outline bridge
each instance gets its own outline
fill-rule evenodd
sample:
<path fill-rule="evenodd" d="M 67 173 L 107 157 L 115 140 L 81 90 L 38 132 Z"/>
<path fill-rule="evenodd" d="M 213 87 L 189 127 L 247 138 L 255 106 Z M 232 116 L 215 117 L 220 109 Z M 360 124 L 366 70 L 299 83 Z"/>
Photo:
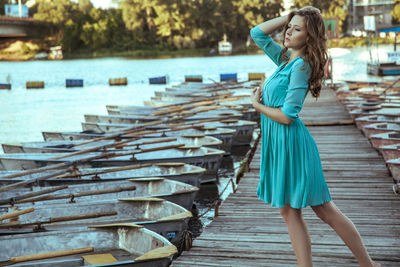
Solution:
<path fill-rule="evenodd" d="M 31 36 L 40 22 L 32 18 L 19 17 L 1 16 L 0 17 L 0 38 L 13 38 L 26 37 Z"/>

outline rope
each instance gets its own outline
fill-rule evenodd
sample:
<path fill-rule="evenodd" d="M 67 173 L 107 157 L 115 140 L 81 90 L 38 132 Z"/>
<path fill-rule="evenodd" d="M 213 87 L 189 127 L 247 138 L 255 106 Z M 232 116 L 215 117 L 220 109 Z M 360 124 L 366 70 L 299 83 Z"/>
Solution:
<path fill-rule="evenodd" d="M 223 194 L 226 190 L 229 184 L 231 183 L 233 188 L 233 191 L 237 190 L 236 189 L 233 179 L 234 178 L 230 178 L 228 182 L 225 187 L 219 195 L 218 197 L 209 208 L 198 217 L 199 218 L 203 217 L 206 213 L 210 211 L 213 208 L 218 206 L 216 205 L 220 205 L 221 201 L 222 201 L 221 198 Z"/>
<path fill-rule="evenodd" d="M 183 230 L 185 231 L 182 231 L 176 245 L 178 252 L 176 256 L 174 257 L 179 257 L 183 251 L 187 251 L 191 249 L 192 247 L 193 240 L 193 236 L 192 232 L 188 230 Z"/>

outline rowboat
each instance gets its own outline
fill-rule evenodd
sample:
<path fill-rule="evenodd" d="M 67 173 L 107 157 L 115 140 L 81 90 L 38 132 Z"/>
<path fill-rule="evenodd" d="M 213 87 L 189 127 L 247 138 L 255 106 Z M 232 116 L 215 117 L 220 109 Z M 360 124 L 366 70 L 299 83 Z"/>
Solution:
<path fill-rule="evenodd" d="M 387 132 L 385 133 L 375 134 L 370 136 L 370 140 L 374 148 L 375 147 L 377 149 L 384 145 L 389 145 L 396 144 L 400 142 L 400 133 L 398 132 Z"/>
<path fill-rule="evenodd" d="M 191 212 L 184 208 L 178 205 L 160 198 L 140 197 L 142 198 L 129 198 L 88 201 L 77 203 L 63 203 L 39 205 L 34 205 L 34 211 L 19 215 L 17 221 L 4 222 L 0 223 L 0 235 L 6 234 L 27 233 L 35 231 L 58 230 L 68 230 L 72 231 L 94 225 L 132 223 L 140 225 L 165 237 L 171 242 L 176 242 L 182 231 L 187 229 L 187 222 L 192 216 Z M 15 210 L 15 206 L 13 207 L 4 207 L 0 216 Z M 26 209 L 32 205 L 20 205 L 20 208 Z"/>
<path fill-rule="evenodd" d="M 156 233 L 140 226 L 127 223 L 118 225 L 111 225 L 107 227 L 83 229 L 72 231 L 51 231 L 8 236 L 0 236 L 0 261 L 3 265 L 41 267 L 48 267 L 59 266 L 63 267 L 86 266 L 121 266 L 144 267 L 160 267 L 169 266 L 177 250 L 167 239 Z"/>
<path fill-rule="evenodd" d="M 13 189 L 9 191 L 0 193 L 0 205 L 9 204 L 13 204 L 25 202 L 27 197 L 29 198 L 29 203 L 42 204 L 69 203 L 83 203 L 89 201 L 126 198 L 139 197 L 155 197 L 164 199 L 172 202 L 190 210 L 199 188 L 188 184 L 158 177 L 121 180 L 110 182 L 102 182 L 102 180 L 90 180 L 84 179 L 89 183 L 83 183 L 79 180 L 79 184 L 72 184 L 76 181 L 81 179 L 74 177 L 69 178 L 68 177 L 54 179 L 48 182 L 57 182 L 58 186 L 68 184 L 67 188 L 57 190 L 55 194 L 38 195 L 44 190 L 48 192 L 57 186 L 48 186 L 29 185 L 25 187 Z M 1 185 L 5 185 L 32 179 L 31 177 L 20 177 L 11 179 L 0 179 Z M 41 175 L 47 175 L 50 171 L 46 172 Z M 27 194 L 35 195 L 37 192 L 36 196 L 31 197 Z M 7 172 L 10 174 L 16 172 Z M 95 174 L 99 176 L 104 174 Z M 0 175 L 4 175 L 3 171 Z"/>
<path fill-rule="evenodd" d="M 390 172 L 393 178 L 395 183 L 399 183 L 400 181 L 400 158 L 396 158 L 394 159 L 386 160 L 386 164 L 388 165 Z"/>
<path fill-rule="evenodd" d="M 189 136 L 212 136 L 222 141 L 222 143 L 217 148 L 229 153 L 231 149 L 233 136 L 236 132 L 236 130 L 227 128 L 206 127 L 194 127 L 194 128 L 182 130 L 165 131 L 161 131 L 158 133 L 151 133 L 142 135 L 139 137 L 145 138 L 168 137 L 175 137 L 188 135 Z M 68 140 L 87 140 L 96 138 L 109 136 L 110 134 L 104 132 L 87 131 L 83 132 L 42 132 L 43 137 L 45 141 Z M 135 138 L 135 136 L 129 135 L 120 135 L 119 139 Z"/>
<path fill-rule="evenodd" d="M 390 145 L 383 145 L 379 148 L 385 160 L 386 161 L 398 158 L 400 158 L 400 144 L 398 143 Z"/>
<path fill-rule="evenodd" d="M 160 120 L 160 116 L 140 115 L 85 115 L 85 121 L 93 123 L 113 123 L 120 124 L 118 123 L 127 124 L 132 124 L 143 123 L 153 121 Z M 243 113 L 237 111 L 231 110 L 213 110 L 211 111 L 203 112 L 195 114 L 191 116 L 185 117 L 179 120 L 177 120 L 174 122 L 201 120 L 215 118 L 225 118 L 227 117 L 232 118 L 236 118 L 236 119 L 244 117 Z M 164 117 L 168 117 L 168 114 L 165 114 Z M 178 115 L 184 115 L 183 113 Z"/>
<path fill-rule="evenodd" d="M 167 162 L 163 163 L 141 164 L 133 165 L 129 165 L 121 167 L 101 168 L 77 168 L 73 173 L 69 173 L 63 177 L 54 179 L 47 179 L 39 183 L 40 186 L 49 186 L 67 184 L 72 184 L 100 182 L 113 182 L 124 180 L 142 178 L 164 178 L 196 186 L 200 185 L 201 178 L 206 170 L 200 167 L 178 162 Z M 10 174 L 20 173 L 20 171 L 0 171 L 0 182 L 2 185 L 11 183 L 15 181 L 31 179 L 36 179 L 42 174 L 32 174 L 17 178 L 8 179 L 2 178 Z M 55 171 L 45 171 L 43 175 L 53 174 Z"/>
<path fill-rule="evenodd" d="M 1 167 L 5 170 L 23 170 L 32 169 L 58 163 L 67 162 L 72 163 L 76 161 L 82 161 L 86 158 L 99 157 L 104 157 L 82 163 L 81 167 L 86 168 L 98 168 L 120 166 L 124 166 L 134 164 L 156 163 L 169 162 L 182 162 L 193 165 L 202 167 L 206 170 L 201 177 L 200 183 L 212 182 L 216 181 L 217 172 L 219 168 L 222 158 L 225 152 L 220 150 L 204 147 L 184 147 L 182 148 L 173 148 L 162 150 L 149 152 L 139 153 L 139 150 L 136 154 L 132 151 L 114 154 L 97 152 L 86 153 L 85 155 L 77 155 L 71 156 L 67 153 L 22 153 L 4 154 L 0 155 L 0 161 Z"/>
<path fill-rule="evenodd" d="M 364 125 L 363 130 L 364 134 L 369 138 L 371 135 L 376 134 L 388 132 L 400 132 L 400 125 L 395 123 L 381 122 L 383 123 L 374 123 L 366 125 Z"/>
<path fill-rule="evenodd" d="M 355 120 L 357 127 L 361 129 L 365 125 L 369 124 L 386 122 L 395 123 L 399 123 L 400 125 L 400 117 L 389 116 L 383 115 L 367 115 L 369 116 L 364 116 L 356 118 Z"/>
<path fill-rule="evenodd" d="M 71 141 L 49 141 L 27 142 L 23 142 L 18 145 L 2 144 L 3 151 L 6 153 L 45 153 L 68 152 L 73 152 L 96 147 L 103 147 L 108 146 L 105 148 L 108 152 L 115 150 L 122 151 L 126 151 L 134 149 L 147 149 L 156 148 L 163 144 L 163 146 L 170 145 L 175 145 L 182 144 L 182 147 L 186 146 L 190 147 L 195 146 L 204 146 L 218 148 L 222 145 L 222 141 L 214 137 L 201 135 L 184 135 L 170 138 L 162 137 L 147 138 L 145 139 L 138 137 L 139 139 L 126 140 L 123 144 L 118 145 L 118 143 L 113 139 L 94 141 L 89 143 L 81 140 Z"/>
<path fill-rule="evenodd" d="M 207 128 L 227 128 L 237 130 L 233 137 L 232 144 L 233 146 L 242 145 L 246 145 L 250 143 L 252 139 L 252 135 L 257 123 L 252 121 L 248 121 L 232 119 L 228 119 L 215 122 L 206 122 L 200 124 Z M 84 131 L 92 130 L 93 131 L 100 131 L 111 132 L 120 131 L 127 128 L 132 127 L 132 124 L 119 124 L 97 123 L 82 123 L 82 127 Z M 152 129 L 165 129 L 169 127 L 161 124 L 156 126 L 147 127 L 145 128 Z M 197 125 L 199 124 L 193 123 L 188 122 L 184 125 Z"/>

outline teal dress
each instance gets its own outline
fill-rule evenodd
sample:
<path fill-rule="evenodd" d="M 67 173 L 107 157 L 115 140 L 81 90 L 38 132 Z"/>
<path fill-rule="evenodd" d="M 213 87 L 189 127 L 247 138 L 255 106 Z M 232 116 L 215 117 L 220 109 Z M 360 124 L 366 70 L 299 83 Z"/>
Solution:
<path fill-rule="evenodd" d="M 280 55 L 283 48 L 257 27 L 249 31 L 254 41 L 270 58 L 278 67 L 274 73 L 269 77 L 263 85 L 262 103 L 267 106 L 280 109 L 293 122 L 288 125 L 277 122 L 261 113 L 261 132 L 262 136 L 261 155 L 260 178 L 257 194 L 260 199 L 274 207 L 282 208 L 286 203 L 293 208 L 303 208 L 307 206 L 316 206 L 332 200 L 325 180 L 317 146 L 313 138 L 299 117 L 298 114 L 302 108 L 305 98 L 308 92 L 308 81 L 310 74 L 310 66 L 300 56 L 286 65 L 287 61 L 282 60 Z"/>

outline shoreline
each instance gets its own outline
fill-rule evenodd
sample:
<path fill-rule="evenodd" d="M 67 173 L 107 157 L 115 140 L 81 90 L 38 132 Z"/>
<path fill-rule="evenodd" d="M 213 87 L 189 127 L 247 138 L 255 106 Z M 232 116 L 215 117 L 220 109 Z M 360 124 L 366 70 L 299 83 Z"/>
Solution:
<path fill-rule="evenodd" d="M 107 50 L 91 51 L 82 49 L 71 53 L 65 51 L 63 60 L 84 59 L 113 58 L 140 59 L 164 59 L 190 57 L 205 57 L 226 56 L 249 55 L 263 54 L 257 47 L 251 46 L 247 48 L 241 48 L 228 55 L 219 55 L 217 52 L 211 53 L 212 48 L 185 49 L 179 50 L 169 50 L 147 49 L 143 49 L 127 51 Z M 20 40 L 16 40 L 15 42 L 21 42 L 20 45 L 24 47 L 22 54 L 19 50 L 7 51 L 7 48 L 0 50 L 0 61 L 25 61 L 50 60 L 48 59 L 35 59 L 34 55 L 44 50 L 34 50 L 26 49 L 26 44 L 31 44 L 33 43 L 40 44 L 41 40 L 28 40 L 24 41 Z M 363 37 L 344 37 L 344 38 L 328 40 L 327 44 L 328 48 L 342 48 L 344 49 L 358 47 L 363 47 L 367 48 L 367 39 Z M 380 44 L 394 44 L 394 39 L 390 38 L 380 38 L 378 42 Z M 36 47 L 43 47 L 43 45 L 39 45 Z"/>

